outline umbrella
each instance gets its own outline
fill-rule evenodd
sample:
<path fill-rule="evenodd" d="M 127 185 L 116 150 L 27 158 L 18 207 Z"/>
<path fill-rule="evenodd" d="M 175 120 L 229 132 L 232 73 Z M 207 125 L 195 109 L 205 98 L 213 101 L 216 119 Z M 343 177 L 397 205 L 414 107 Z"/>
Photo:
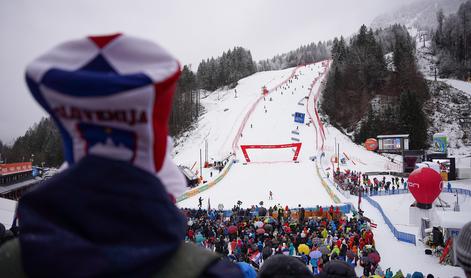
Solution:
<path fill-rule="evenodd" d="M 268 224 L 272 224 L 276 223 L 276 220 L 272 217 L 267 217 L 264 219 L 264 223 Z"/>
<path fill-rule="evenodd" d="M 265 233 L 265 229 L 261 228 L 260 228 L 256 230 L 256 232 L 259 236 L 260 235 Z"/>
<path fill-rule="evenodd" d="M 312 258 L 317 259 L 321 257 L 322 257 L 322 255 L 321 251 L 317 250 L 313 250 L 315 251 L 310 252 L 309 257 Z"/>
<path fill-rule="evenodd" d="M 309 253 L 309 247 L 305 244 L 300 244 L 298 247 L 298 252 L 302 254 L 308 255 Z"/>
<path fill-rule="evenodd" d="M 323 254 L 329 254 L 330 252 L 330 250 L 325 246 L 321 246 L 319 249 L 319 251 Z"/>
<path fill-rule="evenodd" d="M 378 264 L 380 261 L 380 256 L 378 252 L 374 251 L 375 252 L 371 252 L 368 256 L 368 259 L 374 264 Z"/>
<path fill-rule="evenodd" d="M 254 226 L 257 228 L 262 228 L 264 224 L 262 221 L 258 221 L 254 223 Z"/>
<path fill-rule="evenodd" d="M 267 232 L 269 232 L 273 231 L 273 226 L 270 224 L 266 224 L 265 223 L 264 228 Z"/>
<path fill-rule="evenodd" d="M 229 226 L 228 229 L 228 233 L 231 234 L 236 234 L 237 232 L 237 227 L 233 225 L 231 226 Z"/>

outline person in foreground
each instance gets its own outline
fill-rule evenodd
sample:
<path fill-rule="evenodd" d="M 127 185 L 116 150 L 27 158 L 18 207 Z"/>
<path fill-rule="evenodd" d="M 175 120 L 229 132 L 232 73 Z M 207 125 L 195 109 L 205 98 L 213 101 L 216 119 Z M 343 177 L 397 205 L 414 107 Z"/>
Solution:
<path fill-rule="evenodd" d="M 63 43 L 29 64 L 26 71 L 26 82 L 33 96 L 54 120 L 62 135 L 64 154 L 68 169 L 41 184 L 25 195 L 18 203 L 19 237 L 2 245 L 0 249 L 0 277 L 244 277 L 243 268 L 222 259 L 214 253 L 184 242 L 186 220 L 175 205 L 175 198 L 185 190 L 185 179 L 170 159 L 169 152 L 172 144 L 167 135 L 172 98 L 180 72 L 180 64 L 161 47 L 149 41 L 121 34 L 106 36 L 90 37 Z"/>
<path fill-rule="evenodd" d="M 456 259 L 458 263 L 463 269 L 465 273 L 467 278 L 471 278 L 471 222 L 464 225 L 460 232 L 457 240 L 455 244 Z"/>

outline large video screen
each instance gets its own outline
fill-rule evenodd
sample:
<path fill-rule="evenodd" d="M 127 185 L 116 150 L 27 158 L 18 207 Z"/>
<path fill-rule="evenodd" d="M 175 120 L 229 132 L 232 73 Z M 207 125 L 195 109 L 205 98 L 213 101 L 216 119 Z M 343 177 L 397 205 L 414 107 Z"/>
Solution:
<path fill-rule="evenodd" d="M 447 171 L 445 172 L 450 173 L 450 165 L 451 163 L 449 159 L 432 159 L 432 162 L 438 163 L 441 171 Z"/>
<path fill-rule="evenodd" d="M 382 139 L 383 142 L 382 147 L 383 150 L 401 150 L 401 139 L 399 138 L 389 138 L 385 139 Z"/>

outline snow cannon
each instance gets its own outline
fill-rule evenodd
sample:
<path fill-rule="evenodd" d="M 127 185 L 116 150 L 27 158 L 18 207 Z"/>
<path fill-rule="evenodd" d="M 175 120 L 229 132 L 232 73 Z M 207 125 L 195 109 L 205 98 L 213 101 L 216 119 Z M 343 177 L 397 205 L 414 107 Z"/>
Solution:
<path fill-rule="evenodd" d="M 364 145 L 367 150 L 371 151 L 375 151 L 378 147 L 378 143 L 376 139 L 374 138 L 369 138 L 365 141 Z"/>
<path fill-rule="evenodd" d="M 442 190 L 442 178 L 440 174 L 436 171 L 431 168 L 423 167 L 413 171 L 409 176 L 408 181 L 408 187 L 410 191 L 414 197 L 417 203 L 417 207 L 423 209 L 431 209 L 434 201 L 438 197 Z"/>

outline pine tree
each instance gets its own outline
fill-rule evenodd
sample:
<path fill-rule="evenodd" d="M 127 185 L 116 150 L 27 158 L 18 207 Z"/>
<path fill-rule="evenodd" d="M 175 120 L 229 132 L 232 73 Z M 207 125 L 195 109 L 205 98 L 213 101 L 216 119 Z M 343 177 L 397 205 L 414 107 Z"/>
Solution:
<path fill-rule="evenodd" d="M 400 120 L 400 128 L 402 133 L 410 134 L 410 145 L 412 149 L 422 149 L 426 147 L 427 133 L 427 128 L 428 126 L 425 114 L 423 112 L 423 104 L 417 97 L 414 93 L 408 91 L 401 94 L 400 101 L 400 110 L 399 114 Z"/>

